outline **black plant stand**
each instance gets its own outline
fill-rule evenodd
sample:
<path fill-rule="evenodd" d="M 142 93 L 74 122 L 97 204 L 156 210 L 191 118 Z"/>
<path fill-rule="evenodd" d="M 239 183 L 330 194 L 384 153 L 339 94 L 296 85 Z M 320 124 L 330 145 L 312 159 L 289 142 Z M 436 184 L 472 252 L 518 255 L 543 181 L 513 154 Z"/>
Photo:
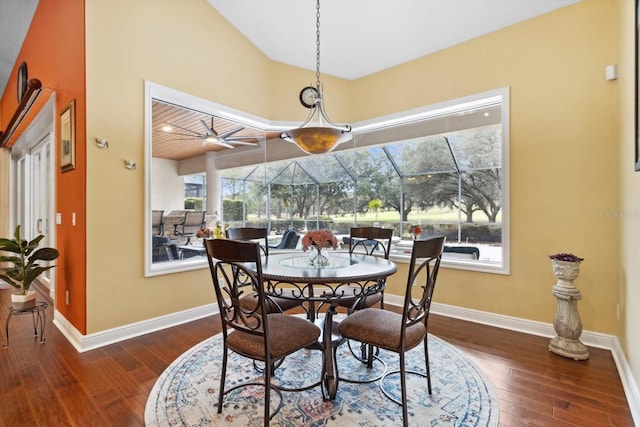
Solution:
<path fill-rule="evenodd" d="M 22 308 L 18 308 L 10 307 L 5 326 L 6 344 L 2 347 L 5 349 L 9 347 L 9 323 L 13 315 L 22 315 L 31 313 L 33 322 L 34 332 L 34 338 L 38 338 L 38 326 L 40 329 L 40 343 L 44 344 L 45 340 L 44 336 L 44 332 L 46 320 L 46 315 L 45 311 L 48 306 L 46 302 L 42 301 L 36 303 L 35 306 Z"/>

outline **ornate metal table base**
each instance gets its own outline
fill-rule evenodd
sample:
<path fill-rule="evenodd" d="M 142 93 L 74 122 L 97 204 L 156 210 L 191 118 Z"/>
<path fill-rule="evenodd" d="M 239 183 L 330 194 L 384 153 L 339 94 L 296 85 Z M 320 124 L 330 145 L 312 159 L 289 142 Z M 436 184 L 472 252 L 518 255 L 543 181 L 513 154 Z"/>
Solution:
<path fill-rule="evenodd" d="M 329 257 L 328 264 L 322 267 L 309 266 L 309 255 L 294 255 L 285 253 L 268 256 L 263 259 L 262 266 L 263 277 L 267 282 L 266 292 L 269 296 L 303 301 L 301 306 L 305 311 L 308 320 L 317 324 L 322 329 L 322 336 L 317 345 L 323 352 L 323 365 L 321 375 L 321 388 L 324 399 L 332 400 L 336 398 L 340 378 L 336 358 L 336 349 L 344 340 L 337 330 L 338 314 L 336 309 L 341 298 L 355 301 L 361 297 L 381 292 L 385 286 L 380 286 L 380 280 L 396 272 L 397 266 L 392 262 L 383 258 L 354 254 L 336 254 Z M 319 316 L 321 309 L 324 316 Z M 320 308 L 326 306 L 326 311 Z"/>
<path fill-rule="evenodd" d="M 13 315 L 22 315 L 31 313 L 33 322 L 34 332 L 34 338 L 38 338 L 38 329 L 39 327 L 40 341 L 41 345 L 45 343 L 44 332 L 46 320 L 46 315 L 45 311 L 48 306 L 47 302 L 41 301 L 32 307 L 22 308 L 18 308 L 10 307 L 5 326 L 5 332 L 6 342 L 3 348 L 5 349 L 9 347 L 9 324 Z"/>

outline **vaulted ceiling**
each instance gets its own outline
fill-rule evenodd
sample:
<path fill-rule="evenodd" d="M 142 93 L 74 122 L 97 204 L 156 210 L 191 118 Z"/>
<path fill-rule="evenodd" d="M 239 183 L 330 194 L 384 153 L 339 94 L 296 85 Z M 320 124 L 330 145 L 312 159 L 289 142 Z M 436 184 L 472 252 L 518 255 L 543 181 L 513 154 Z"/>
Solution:
<path fill-rule="evenodd" d="M 367 0 L 321 0 L 321 72 L 348 79 L 355 79 L 397 65 L 576 2 L 577 0 Z M 222 15 L 272 60 L 312 70 L 316 69 L 316 1 L 310 0 L 206 0 Z M 201 135 L 205 130 L 201 122 L 211 123 L 212 116 L 200 112 L 181 108 L 168 104 L 158 104 L 153 113 L 153 156 L 179 160 L 207 152 L 228 149 L 224 146 L 203 142 Z M 3 92 L 36 8 L 39 0 L 0 0 L 0 93 Z M 274 134 L 266 135 L 262 130 L 246 128 L 232 135 L 259 138 L 248 142 L 278 136 Z M 214 129 L 220 134 L 236 128 L 239 124 L 215 118 Z M 161 128 L 173 124 L 174 132 L 166 132 Z M 264 22 L 278 22 L 280 25 L 265 25 Z"/>

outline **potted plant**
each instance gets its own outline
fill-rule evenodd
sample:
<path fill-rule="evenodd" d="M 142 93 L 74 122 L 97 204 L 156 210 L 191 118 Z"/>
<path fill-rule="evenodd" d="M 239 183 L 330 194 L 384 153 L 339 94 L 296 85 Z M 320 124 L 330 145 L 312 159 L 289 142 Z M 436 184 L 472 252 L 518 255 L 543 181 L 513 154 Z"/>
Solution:
<path fill-rule="evenodd" d="M 44 235 L 40 235 L 30 241 L 24 240 L 21 235 L 20 228 L 20 224 L 14 230 L 14 239 L 0 238 L 0 251 L 8 252 L 12 255 L 0 255 L 0 262 L 9 263 L 12 265 L 0 267 L 0 278 L 19 291 L 12 293 L 12 301 L 14 308 L 26 308 L 35 304 L 35 291 L 29 290 L 32 282 L 44 272 L 56 266 L 42 266 L 37 261 L 51 261 L 56 259 L 59 255 L 58 249 L 52 248 L 38 248 L 40 242 L 44 237 Z"/>

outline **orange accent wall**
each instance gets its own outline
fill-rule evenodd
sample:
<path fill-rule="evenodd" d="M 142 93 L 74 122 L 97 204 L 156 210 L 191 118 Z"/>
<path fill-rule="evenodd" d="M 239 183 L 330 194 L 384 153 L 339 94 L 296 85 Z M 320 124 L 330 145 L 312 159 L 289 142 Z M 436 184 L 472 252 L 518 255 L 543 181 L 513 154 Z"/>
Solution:
<path fill-rule="evenodd" d="M 23 61 L 27 62 L 29 78 L 38 78 L 45 89 L 41 96 L 46 98 L 55 90 L 57 116 L 71 101 L 75 101 L 76 168 L 64 173 L 56 167 L 56 212 L 61 213 L 63 221 L 56 229 L 56 246 L 61 254 L 56 263 L 56 309 L 81 333 L 86 333 L 86 137 L 85 39 L 85 0 L 40 0 L 27 35 L 0 103 L 1 122 L 6 126 L 17 107 L 16 82 L 18 65 Z M 60 165 L 60 130 L 56 123 L 56 164 Z M 65 304 L 65 293 L 68 289 L 70 297 L 70 305 Z M 72 212 L 76 214 L 76 226 L 71 225 Z M 39 99 L 43 103 L 47 99 Z"/>

